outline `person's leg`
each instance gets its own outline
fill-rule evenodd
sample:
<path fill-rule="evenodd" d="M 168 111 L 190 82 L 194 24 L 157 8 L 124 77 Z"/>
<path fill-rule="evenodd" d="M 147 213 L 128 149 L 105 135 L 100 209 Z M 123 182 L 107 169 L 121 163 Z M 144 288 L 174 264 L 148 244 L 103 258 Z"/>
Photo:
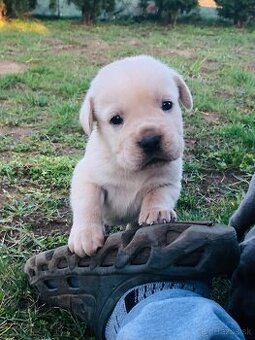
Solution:
<path fill-rule="evenodd" d="M 103 248 L 93 257 L 79 258 L 66 247 L 61 247 L 41 253 L 29 259 L 26 264 L 25 269 L 31 285 L 35 289 L 42 301 L 50 305 L 62 307 L 67 309 L 84 321 L 95 334 L 97 339 L 104 339 L 106 326 L 109 318 L 115 319 L 113 309 L 119 315 L 124 312 L 125 323 L 121 332 L 125 332 L 127 340 L 131 321 L 138 326 L 143 325 L 139 332 L 147 332 L 147 328 L 157 332 L 164 331 L 165 325 L 169 327 L 174 321 L 179 327 L 176 331 L 184 332 L 184 337 L 175 333 L 173 340 L 186 340 L 187 319 L 194 329 L 218 313 L 208 312 L 208 316 L 202 314 L 196 315 L 201 308 L 199 296 L 185 296 L 181 294 L 192 294 L 196 293 L 202 296 L 202 292 L 198 291 L 199 284 L 194 285 L 190 288 L 186 285 L 187 280 L 209 281 L 212 277 L 221 275 L 232 274 L 239 260 L 239 248 L 234 229 L 226 226 L 213 226 L 200 222 L 192 223 L 176 223 L 148 226 L 132 231 L 116 233 L 109 236 Z M 174 280 L 178 280 L 180 294 L 177 301 L 171 298 L 162 300 L 160 306 L 157 305 L 160 292 L 165 280 L 169 283 L 167 289 L 172 295 L 174 290 L 171 285 Z M 215 330 L 209 323 L 207 328 L 203 326 L 204 331 L 215 334 Z M 150 321 L 149 315 L 159 315 L 158 320 Z M 151 298 L 156 298 L 155 305 L 147 305 Z M 223 319 L 223 328 L 232 329 Z M 136 286 L 146 285 L 136 292 Z M 198 304 L 198 310 L 194 307 L 194 316 L 191 307 Z M 124 307 L 131 312 L 125 314 Z M 147 306 L 140 311 L 143 303 Z M 211 339 L 209 334 L 203 339 Z M 126 292 L 130 293 L 130 288 L 132 293 L 125 297 Z M 162 338 L 161 333 L 155 338 Z M 201 305 L 205 306 L 206 298 Z M 134 302 L 141 302 L 134 306 Z M 237 329 L 237 336 L 241 331 Z M 187 298 L 190 302 L 186 305 Z M 176 305 L 176 310 L 172 304 Z"/>
<path fill-rule="evenodd" d="M 255 225 L 255 174 L 254 174 L 250 182 L 248 190 L 238 208 L 231 217 L 229 221 L 229 225 L 235 228 L 237 232 L 238 238 L 240 240 L 241 240 L 245 232 L 254 225 Z"/>
<path fill-rule="evenodd" d="M 247 339 L 255 339 L 255 285 L 254 287 L 255 279 L 255 227 L 253 227 L 247 234 L 244 240 L 240 245 L 241 253 L 240 262 L 233 274 L 231 281 L 232 282 L 229 301 L 229 305 L 228 312 L 238 323 L 245 331 L 247 335 Z"/>
<path fill-rule="evenodd" d="M 153 283 L 140 286 L 126 293 L 124 297 L 117 304 L 107 324 L 105 334 L 106 340 L 150 340 L 154 339 L 185 340 L 195 340 L 226 339 L 231 340 L 244 339 L 244 336 L 239 326 L 226 312 L 222 307 L 213 301 L 206 297 L 208 294 L 208 287 L 202 282 L 194 282 L 179 283 L 167 282 Z M 139 294 L 142 301 L 136 304 L 135 301 L 139 300 Z M 152 293 L 153 289 L 157 292 Z"/>
<path fill-rule="evenodd" d="M 246 333 L 246 339 L 255 339 L 255 226 L 252 227 L 245 236 L 244 240 L 240 244 L 240 248 L 241 252 L 239 264 L 233 274 L 230 295 L 228 312 L 238 323 L 242 327 Z M 249 185 L 248 191 L 236 212 L 231 216 L 229 224 L 236 229 L 240 239 L 242 239 L 244 233 L 253 225 L 255 225 L 255 174 L 254 174 Z"/>

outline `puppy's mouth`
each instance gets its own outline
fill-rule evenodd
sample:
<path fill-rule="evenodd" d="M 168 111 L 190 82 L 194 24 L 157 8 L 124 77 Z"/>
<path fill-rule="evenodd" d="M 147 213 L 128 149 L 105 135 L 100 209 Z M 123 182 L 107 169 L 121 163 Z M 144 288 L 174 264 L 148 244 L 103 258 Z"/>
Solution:
<path fill-rule="evenodd" d="M 154 156 L 147 160 L 143 163 L 142 168 L 143 169 L 154 166 L 161 166 L 165 164 L 170 162 L 171 160 L 164 157 L 160 157 Z"/>

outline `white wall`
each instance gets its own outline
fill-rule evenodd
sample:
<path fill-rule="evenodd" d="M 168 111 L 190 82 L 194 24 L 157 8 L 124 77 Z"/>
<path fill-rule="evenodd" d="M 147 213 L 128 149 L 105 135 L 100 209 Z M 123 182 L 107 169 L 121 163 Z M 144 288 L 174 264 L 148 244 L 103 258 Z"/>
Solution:
<path fill-rule="evenodd" d="M 51 16 L 70 17 L 80 17 L 81 15 L 80 11 L 79 11 L 74 4 L 68 5 L 65 0 L 57 0 L 57 9 L 55 12 L 50 11 L 49 6 L 49 0 L 37 0 L 37 5 L 35 9 L 33 12 L 34 15 Z"/>

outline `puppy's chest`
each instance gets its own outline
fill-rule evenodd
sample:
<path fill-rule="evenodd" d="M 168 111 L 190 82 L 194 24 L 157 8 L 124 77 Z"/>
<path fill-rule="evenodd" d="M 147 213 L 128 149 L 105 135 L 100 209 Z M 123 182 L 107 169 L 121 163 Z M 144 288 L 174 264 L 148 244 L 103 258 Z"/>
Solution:
<path fill-rule="evenodd" d="M 105 196 L 103 216 L 106 224 L 112 225 L 113 224 L 124 224 L 132 222 L 137 219 L 139 214 L 143 198 L 145 194 L 144 192 L 137 183 L 123 183 L 123 185 L 113 186 L 115 185 L 104 186 Z"/>

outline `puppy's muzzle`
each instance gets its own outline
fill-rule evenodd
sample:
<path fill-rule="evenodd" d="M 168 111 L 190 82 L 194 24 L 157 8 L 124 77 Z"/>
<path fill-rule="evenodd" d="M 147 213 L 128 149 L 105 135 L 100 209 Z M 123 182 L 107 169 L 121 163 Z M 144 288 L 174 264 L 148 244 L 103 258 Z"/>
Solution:
<path fill-rule="evenodd" d="M 146 136 L 145 136 L 139 141 L 138 142 L 139 147 L 141 148 L 146 155 L 151 155 L 156 153 L 160 151 L 161 149 L 161 135 L 151 134 Z"/>

